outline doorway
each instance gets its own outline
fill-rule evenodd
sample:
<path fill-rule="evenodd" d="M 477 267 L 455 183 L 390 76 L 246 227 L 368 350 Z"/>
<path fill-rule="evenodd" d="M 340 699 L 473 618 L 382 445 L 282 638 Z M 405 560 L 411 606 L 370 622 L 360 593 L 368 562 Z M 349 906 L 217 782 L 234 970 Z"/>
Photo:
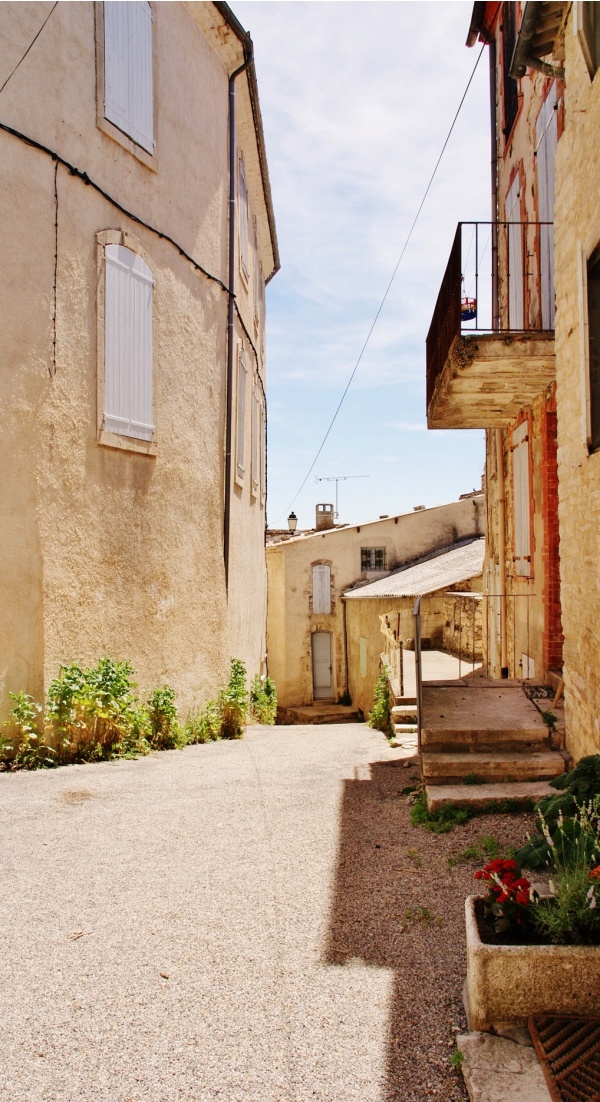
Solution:
<path fill-rule="evenodd" d="M 312 634 L 311 640 L 312 646 L 313 700 L 333 699 L 332 658 L 332 636 L 330 632 L 319 631 Z"/>

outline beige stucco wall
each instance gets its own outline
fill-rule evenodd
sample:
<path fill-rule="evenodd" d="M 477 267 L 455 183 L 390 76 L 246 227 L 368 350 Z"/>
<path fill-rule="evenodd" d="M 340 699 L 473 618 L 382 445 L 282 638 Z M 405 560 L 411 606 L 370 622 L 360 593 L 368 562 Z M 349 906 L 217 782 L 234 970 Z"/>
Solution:
<path fill-rule="evenodd" d="M 143 692 L 166 680 L 175 686 L 183 709 L 213 694 L 226 676 L 230 655 L 245 659 L 250 675 L 264 667 L 266 578 L 263 547 L 264 503 L 250 494 L 249 480 L 233 493 L 230 592 L 227 602 L 223 563 L 223 476 L 227 295 L 197 270 L 170 244 L 122 213 L 60 165 L 57 169 L 49 156 L 0 131 L 0 258 L 0 463 L 4 482 L 0 503 L 1 557 L 0 708 L 6 708 L 6 691 L 24 689 L 39 697 L 62 662 L 91 663 L 105 653 L 134 662 Z M 2 93 L 2 121 L 59 153 L 147 223 L 172 236 L 204 268 L 227 283 L 228 75 L 225 63 L 182 3 L 156 4 L 154 33 L 157 63 L 156 172 L 96 126 L 95 7 L 92 3 L 58 4 L 34 48 Z M 121 230 L 135 234 L 154 267 L 156 457 L 105 447 L 96 442 L 98 231 Z M 0 4 L 1 84 L 49 12 L 49 3 Z M 258 156 L 249 126 L 246 91 L 241 96 L 240 143 L 249 166 L 250 213 L 265 221 L 264 199 L 258 188 Z M 239 289 L 238 303 L 249 333 L 254 333 L 253 281 Z M 256 334 L 258 366 L 249 350 L 251 378 L 264 373 L 263 334 Z M 261 258 L 267 275 L 272 269 L 272 258 L 263 247 Z M 250 451 L 250 401 L 246 408 L 247 447 Z"/>
<path fill-rule="evenodd" d="M 311 637 L 314 631 L 332 632 L 333 698 L 338 699 L 347 689 L 343 603 L 341 595 L 350 585 L 361 580 L 374 580 L 379 574 L 361 575 L 361 547 L 386 548 L 388 570 L 392 570 L 437 548 L 449 545 L 461 539 L 484 533 L 484 500 L 479 495 L 446 505 L 387 519 L 292 539 L 267 547 L 268 599 L 267 633 L 270 675 L 276 682 L 280 704 L 285 707 L 312 703 L 313 697 Z M 328 563 L 331 567 L 331 611 L 328 615 L 312 613 L 312 566 L 316 563 Z"/>
<path fill-rule="evenodd" d="M 565 702 L 568 749 L 575 758 L 600 751 L 600 453 L 588 454 L 582 427 L 583 384 L 581 310 L 578 269 L 578 241 L 588 257 L 600 240 L 600 197 L 598 189 L 598 135 L 600 124 L 600 76 L 591 82 L 573 29 L 571 12 L 567 23 L 565 39 L 566 56 L 565 129 L 559 145 L 557 159 L 555 241 L 557 309 L 556 326 L 557 394 L 559 457 L 559 514 L 561 538 L 561 581 L 563 601 Z"/>

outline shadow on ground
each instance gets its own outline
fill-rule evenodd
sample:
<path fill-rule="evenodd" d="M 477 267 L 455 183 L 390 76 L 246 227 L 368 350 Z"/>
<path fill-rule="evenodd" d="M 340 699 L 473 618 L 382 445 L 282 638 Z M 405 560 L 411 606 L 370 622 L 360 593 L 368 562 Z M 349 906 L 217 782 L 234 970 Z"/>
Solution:
<path fill-rule="evenodd" d="M 449 1064 L 456 1028 L 464 1025 L 461 991 L 465 968 L 462 899 L 446 900 L 441 883 L 447 879 L 444 840 L 428 834 L 425 858 L 417 850 L 423 848 L 422 833 L 409 826 L 408 805 L 401 792 L 417 774 L 402 767 L 402 761 L 372 762 L 370 779 L 345 780 L 341 811 L 338 860 L 326 950 L 326 963 L 342 966 L 353 957 L 372 965 L 394 970 L 387 1038 L 386 1080 L 381 1097 L 387 1102 L 421 1102 L 430 1097 L 452 1102 L 466 1098 L 461 1078 Z"/>

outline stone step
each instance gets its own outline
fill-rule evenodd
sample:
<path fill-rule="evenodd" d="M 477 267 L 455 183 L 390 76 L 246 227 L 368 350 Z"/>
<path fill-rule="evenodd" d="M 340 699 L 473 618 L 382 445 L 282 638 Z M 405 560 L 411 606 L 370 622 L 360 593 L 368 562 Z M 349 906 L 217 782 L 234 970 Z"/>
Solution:
<path fill-rule="evenodd" d="M 402 722 L 410 719 L 417 723 L 417 708 L 416 704 L 403 704 L 399 705 L 396 705 L 391 708 L 391 716 L 393 721 Z"/>
<path fill-rule="evenodd" d="M 472 808 L 476 810 L 483 810 L 488 807 L 502 804 L 509 800 L 526 803 L 531 801 L 536 802 L 546 796 L 556 795 L 556 789 L 552 788 L 547 781 L 536 781 L 532 782 L 521 782 L 467 785 L 463 784 L 441 785 L 426 785 L 427 806 L 430 813 L 438 811 L 448 804 L 461 808 Z"/>
<path fill-rule="evenodd" d="M 422 753 L 422 774 L 425 781 L 434 784 L 441 784 L 459 782 L 466 777 L 474 777 L 483 782 L 508 782 L 551 779 L 562 774 L 565 768 L 565 762 L 560 753 L 546 750 L 525 753 L 505 751 L 464 751 L 452 753 L 446 752 L 437 753 L 426 751 Z"/>

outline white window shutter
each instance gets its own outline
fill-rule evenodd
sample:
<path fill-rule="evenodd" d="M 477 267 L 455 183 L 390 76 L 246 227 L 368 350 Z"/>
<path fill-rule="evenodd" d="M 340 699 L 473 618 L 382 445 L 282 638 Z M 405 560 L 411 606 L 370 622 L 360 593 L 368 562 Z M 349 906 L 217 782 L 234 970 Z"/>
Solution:
<path fill-rule="evenodd" d="M 260 434 L 261 430 L 260 401 L 258 390 L 256 388 L 253 390 L 252 405 L 252 417 L 251 422 L 252 444 L 251 463 L 252 491 L 254 495 L 258 494 L 260 478 Z"/>
<path fill-rule="evenodd" d="M 243 480 L 245 472 L 245 421 L 246 399 L 247 365 L 244 350 L 240 349 L 238 364 L 237 410 L 236 470 L 238 479 Z"/>
<path fill-rule="evenodd" d="M 531 535 L 530 512 L 530 480 L 528 422 L 523 422 L 512 434 L 513 479 L 514 499 L 514 551 L 515 571 L 517 576 L 527 577 L 531 576 Z"/>
<path fill-rule="evenodd" d="M 153 405 L 153 332 L 152 319 L 153 297 L 153 277 L 150 269 L 140 256 L 124 246 L 108 244 L 105 248 L 105 394 L 104 431 L 144 440 L 152 440 L 154 436 Z"/>
<path fill-rule="evenodd" d="M 312 610 L 314 614 L 329 614 L 331 610 L 330 566 L 325 564 L 313 565 L 312 572 Z"/>
<path fill-rule="evenodd" d="M 154 148 L 153 126 L 152 10 L 147 0 L 111 0 L 104 4 L 105 90 L 105 117 L 151 154 Z"/>
<path fill-rule="evenodd" d="M 248 194 L 244 163 L 240 157 L 239 166 L 239 188 L 238 205 L 239 233 L 240 263 L 245 276 L 248 278 L 249 272 L 249 225 Z"/>

